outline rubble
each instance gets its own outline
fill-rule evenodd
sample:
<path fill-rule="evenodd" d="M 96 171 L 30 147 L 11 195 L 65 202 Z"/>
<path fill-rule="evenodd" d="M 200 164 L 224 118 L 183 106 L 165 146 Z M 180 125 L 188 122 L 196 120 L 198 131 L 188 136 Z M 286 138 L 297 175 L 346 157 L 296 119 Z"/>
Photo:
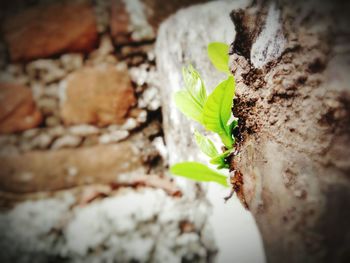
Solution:
<path fill-rule="evenodd" d="M 93 262 L 103 260 L 113 262 L 118 254 L 118 260 L 129 263 L 136 259 L 140 262 L 179 262 L 196 259 L 200 262 L 206 262 L 206 258 L 215 252 L 216 248 L 211 242 L 202 238 L 210 236 L 210 230 L 199 221 L 192 221 L 197 210 L 197 203 L 189 203 L 181 199 L 175 199 L 165 194 L 162 190 L 152 189 L 133 190 L 125 188 L 112 195 L 101 200 L 96 200 L 83 206 L 76 206 L 77 199 L 72 195 L 66 192 L 60 196 L 44 200 L 23 202 L 9 212 L 0 214 L 0 227 L 3 237 L 0 241 L 1 250 L 0 257 L 3 262 L 15 261 L 28 262 L 26 261 L 44 262 L 49 258 L 59 258 L 74 262 Z M 181 233 L 179 221 L 190 221 L 194 226 L 194 232 Z M 209 208 L 199 210 L 201 214 L 196 216 L 205 217 Z"/>

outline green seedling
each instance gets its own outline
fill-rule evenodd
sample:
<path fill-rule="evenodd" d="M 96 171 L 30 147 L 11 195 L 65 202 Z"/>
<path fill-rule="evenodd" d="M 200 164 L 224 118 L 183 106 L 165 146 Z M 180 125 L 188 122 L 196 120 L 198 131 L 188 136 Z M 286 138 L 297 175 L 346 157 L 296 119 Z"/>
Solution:
<path fill-rule="evenodd" d="M 215 42 L 208 45 L 208 56 L 211 62 L 217 70 L 228 74 L 227 79 L 218 84 L 212 93 L 208 96 L 205 86 L 198 72 L 192 66 L 184 67 L 182 71 L 184 83 L 184 88 L 174 94 L 174 100 L 177 107 L 185 116 L 201 124 L 206 130 L 218 134 L 224 146 L 224 151 L 220 153 L 216 148 L 212 141 L 197 131 L 194 134 L 196 143 L 203 153 L 210 157 L 210 163 L 216 165 L 217 169 L 230 168 L 226 158 L 234 151 L 235 138 L 232 133 L 237 126 L 238 122 L 232 115 L 233 100 L 235 93 L 235 82 L 233 77 L 230 73 L 228 65 L 229 61 L 229 46 L 223 43 Z M 195 181 L 215 182 L 227 186 L 226 177 L 200 163 L 194 162 L 185 162 L 176 164 L 170 168 L 170 172 L 176 175 L 186 177 Z"/>
<path fill-rule="evenodd" d="M 189 178 L 190 179 L 198 181 L 211 182 L 215 182 L 227 187 L 226 176 L 225 176 L 209 168 L 205 165 L 197 162 L 183 162 L 174 165 L 170 168 L 170 172 L 177 175 Z"/>

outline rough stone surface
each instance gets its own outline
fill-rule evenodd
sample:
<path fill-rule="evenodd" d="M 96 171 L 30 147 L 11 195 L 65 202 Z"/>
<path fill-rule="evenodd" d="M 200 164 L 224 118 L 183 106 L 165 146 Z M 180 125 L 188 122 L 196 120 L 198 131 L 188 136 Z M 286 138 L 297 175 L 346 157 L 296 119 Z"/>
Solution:
<path fill-rule="evenodd" d="M 42 119 L 41 113 L 37 109 L 34 102 L 31 94 L 30 89 L 19 85 L 4 83 L 0 83 L 0 133 L 7 133 L 23 131 L 29 129 L 33 128 L 39 125 Z"/>
<path fill-rule="evenodd" d="M 38 6 L 22 11 L 15 15 L 9 16 L 5 21 L 3 25 L 4 37 L 10 52 L 11 59 L 14 61 L 30 60 L 36 58 L 46 57 L 65 52 L 84 52 L 89 51 L 95 46 L 97 38 L 97 32 L 95 18 L 92 7 L 85 3 L 81 3 L 65 1 L 63 2 Z"/>
<path fill-rule="evenodd" d="M 7 154 L 0 156 L 0 164 L 1 168 L 0 175 L 0 190 L 5 192 L 24 193 L 42 191 L 52 191 L 61 189 L 65 189 L 83 184 L 100 183 L 111 183 L 115 182 L 120 174 L 126 173 L 137 170 L 142 170 L 142 165 L 139 151 L 130 141 L 112 145 L 100 145 L 75 149 L 63 149 L 52 151 L 32 151 L 22 154 Z M 72 169 L 76 172 L 70 173 Z"/>
<path fill-rule="evenodd" d="M 244 195 L 249 207 L 256 219 L 263 237 L 268 262 L 346 262 L 349 258 L 350 215 L 349 202 L 350 185 L 349 178 L 350 120 L 349 115 L 350 91 L 349 64 L 350 58 L 348 37 L 349 27 L 348 9 L 336 2 L 326 3 L 298 1 L 291 3 L 283 0 L 276 11 L 267 13 L 267 17 L 258 15 L 264 12 L 264 6 L 256 6 L 232 13 L 233 20 L 239 33 L 233 46 L 232 55 L 232 71 L 235 76 L 237 97 L 235 101 L 234 113 L 240 120 L 240 128 L 243 139 L 239 144 L 240 153 L 234 159 L 231 168 L 242 172 L 244 185 Z M 278 34 L 273 30 L 269 32 L 263 31 L 255 37 L 256 27 L 273 22 L 272 28 L 284 30 Z M 255 47 L 267 51 L 255 62 L 250 60 Z M 274 52 L 265 45 L 274 42 L 277 46 L 284 42 L 284 50 L 281 54 L 278 47 Z M 281 34 L 286 39 L 281 42 Z M 280 19 L 275 19 L 278 12 Z"/>
<path fill-rule="evenodd" d="M 120 71 L 111 66 L 99 68 L 85 68 L 74 73 L 68 77 L 61 109 L 61 114 L 63 121 L 67 124 L 95 124 L 101 126 L 116 123 L 123 123 L 130 108 L 134 105 L 136 101 L 129 77 L 127 71 Z"/>

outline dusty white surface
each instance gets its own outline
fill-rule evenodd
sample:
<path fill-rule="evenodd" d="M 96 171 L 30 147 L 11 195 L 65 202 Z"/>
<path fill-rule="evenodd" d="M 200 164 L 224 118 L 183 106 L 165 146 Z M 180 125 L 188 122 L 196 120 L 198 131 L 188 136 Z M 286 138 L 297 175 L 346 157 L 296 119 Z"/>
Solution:
<path fill-rule="evenodd" d="M 280 21 L 280 10 L 276 7 L 275 3 L 271 3 L 268 12 L 265 24 L 262 31 L 252 46 L 251 51 L 251 62 L 256 68 L 260 68 L 269 62 L 279 57 L 284 50 L 287 42 L 283 34 L 282 25 Z"/>
<path fill-rule="evenodd" d="M 169 151 L 169 158 L 170 164 L 182 161 L 192 160 L 205 162 L 206 158 L 201 154 L 193 139 L 193 130 L 197 125 L 183 116 L 176 108 L 172 99 L 172 94 L 182 88 L 181 68 L 190 63 L 199 71 L 209 91 L 213 89 L 215 84 L 224 79 L 225 75 L 215 70 L 207 57 L 206 50 L 207 45 L 214 40 L 229 44 L 233 41 L 235 33 L 233 24 L 230 19 L 229 14 L 234 8 L 242 8 L 247 5 L 249 1 L 218 1 L 191 7 L 180 11 L 161 25 L 156 44 L 156 54 L 161 86 L 159 87 L 162 95 L 163 109 L 164 130 L 167 147 Z M 261 238 L 253 218 L 243 207 L 235 197 L 225 204 L 223 198 L 228 194 L 229 190 L 213 184 L 209 184 L 206 195 L 212 205 L 212 212 L 209 216 L 210 224 L 214 231 L 215 240 L 219 250 L 216 260 L 221 263 L 233 262 L 254 263 L 265 262 L 265 258 Z M 192 182 L 181 178 L 175 179 L 186 189 L 193 187 Z M 215 144 L 219 148 L 221 144 Z"/>
<path fill-rule="evenodd" d="M 223 199 L 227 194 L 227 189 L 217 184 L 210 184 L 208 188 L 208 192 L 207 196 L 213 205 L 213 212 L 210 218 L 210 223 L 213 227 L 216 244 L 219 250 L 217 262 L 222 263 L 230 262 L 251 263 L 261 263 L 265 262 L 265 257 L 261 238 L 254 220 L 250 212 L 243 209 L 242 205 L 235 196 L 226 203 L 225 204 Z"/>

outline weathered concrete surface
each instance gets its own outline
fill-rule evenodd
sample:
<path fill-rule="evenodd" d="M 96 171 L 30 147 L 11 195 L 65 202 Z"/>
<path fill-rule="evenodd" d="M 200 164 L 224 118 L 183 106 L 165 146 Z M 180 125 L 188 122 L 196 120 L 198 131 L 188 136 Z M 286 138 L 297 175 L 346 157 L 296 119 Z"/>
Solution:
<path fill-rule="evenodd" d="M 350 141 L 349 132 L 350 128 L 349 107 L 350 96 L 349 61 L 349 21 L 347 8 L 344 4 L 295 1 L 291 3 L 281 0 L 278 6 L 260 2 L 248 10 L 234 11 L 232 17 L 238 32 L 232 51 L 232 68 L 237 83 L 234 113 L 239 118 L 243 140 L 240 144 L 240 154 L 233 160 L 232 167 L 243 173 L 245 198 L 251 211 L 256 219 L 263 236 L 268 262 L 346 262 L 349 258 L 350 216 L 349 201 Z"/>

